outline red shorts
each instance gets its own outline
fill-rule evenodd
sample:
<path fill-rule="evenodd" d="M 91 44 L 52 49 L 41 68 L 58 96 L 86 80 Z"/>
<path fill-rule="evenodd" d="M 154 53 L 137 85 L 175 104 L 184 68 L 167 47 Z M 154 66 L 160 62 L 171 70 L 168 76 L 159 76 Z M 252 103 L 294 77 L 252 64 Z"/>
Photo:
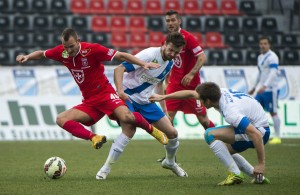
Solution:
<path fill-rule="evenodd" d="M 94 124 L 100 120 L 105 114 L 109 116 L 111 118 L 112 115 L 115 109 L 120 106 L 126 106 L 126 105 L 122 99 L 120 99 L 114 90 L 109 89 L 101 93 L 91 97 L 82 101 L 82 102 L 83 103 L 73 107 L 75 109 L 77 109 L 84 112 L 90 116 L 93 120 L 93 122 L 88 124 L 84 124 L 87 126 L 90 126 Z"/>
<path fill-rule="evenodd" d="M 189 99 L 179 100 L 171 99 L 173 100 L 166 100 L 166 106 L 168 111 L 181 111 L 185 113 L 186 114 L 205 115 L 207 114 L 206 109 L 203 105 L 202 107 L 200 100 L 197 100 L 193 98 Z M 168 86 L 166 89 L 166 94 L 169 94 L 177 91 L 184 90 L 188 90 L 186 89 L 179 89 L 179 90 L 169 85 Z"/>

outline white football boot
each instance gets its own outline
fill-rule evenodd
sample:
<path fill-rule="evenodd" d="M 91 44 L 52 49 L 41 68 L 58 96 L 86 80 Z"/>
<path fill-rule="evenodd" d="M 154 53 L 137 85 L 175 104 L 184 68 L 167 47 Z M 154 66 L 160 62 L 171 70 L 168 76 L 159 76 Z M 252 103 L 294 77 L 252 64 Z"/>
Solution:
<path fill-rule="evenodd" d="M 177 175 L 177 176 L 182 177 L 188 177 L 188 174 L 176 163 L 173 164 L 175 165 L 171 165 L 167 164 L 166 159 L 164 159 L 161 164 L 162 164 L 162 166 L 163 168 L 173 170 L 171 171 Z"/>

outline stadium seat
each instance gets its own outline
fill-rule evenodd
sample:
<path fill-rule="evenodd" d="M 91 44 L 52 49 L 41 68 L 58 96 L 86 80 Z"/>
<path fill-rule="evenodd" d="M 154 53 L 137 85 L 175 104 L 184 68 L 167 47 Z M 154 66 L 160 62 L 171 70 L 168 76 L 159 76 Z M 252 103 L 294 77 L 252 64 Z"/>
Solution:
<path fill-rule="evenodd" d="M 146 35 L 145 32 L 132 32 L 131 34 L 130 32 L 129 39 L 129 46 L 133 48 L 137 47 L 140 48 L 145 48 L 149 46 L 149 43 Z"/>
<path fill-rule="evenodd" d="M 89 5 L 88 13 L 89 12 L 91 14 L 106 14 L 107 12 L 105 1 L 106 0 L 90 0 Z"/>
<path fill-rule="evenodd" d="M 227 53 L 227 63 L 225 64 L 232 65 L 244 65 L 244 56 L 242 51 L 240 50 L 229 50 Z"/>
<path fill-rule="evenodd" d="M 71 0 L 70 7 L 70 11 L 71 9 L 72 13 L 77 14 L 75 13 L 80 14 L 87 14 L 88 12 L 87 4 L 86 0 Z"/>
<path fill-rule="evenodd" d="M 145 8 L 143 4 L 143 0 L 128 0 L 127 3 L 127 14 L 131 14 L 140 15 L 145 13 Z"/>
<path fill-rule="evenodd" d="M 9 0 L 0 0 L 0 12 L 3 13 L 9 13 L 13 12 L 13 11 L 9 3 Z"/>
<path fill-rule="evenodd" d="M 241 13 L 248 15 L 261 15 L 261 13 L 256 10 L 256 6 L 254 0 L 242 0 L 244 1 L 240 1 L 239 9 Z"/>
<path fill-rule="evenodd" d="M 281 48 L 282 46 L 279 42 L 278 36 L 282 36 L 280 34 L 270 33 L 272 34 L 268 34 L 264 35 L 266 36 L 270 39 L 272 47 L 280 48 L 279 47 Z"/>
<path fill-rule="evenodd" d="M 278 32 L 278 27 L 276 18 L 272 18 L 268 17 L 269 18 L 262 18 L 261 23 L 261 31 L 264 33 L 269 33 L 267 34 L 274 33 L 278 33 L 279 31 Z"/>
<path fill-rule="evenodd" d="M 206 17 L 205 22 L 205 30 L 206 32 L 211 31 L 216 31 L 220 32 L 221 30 L 221 26 L 219 17 Z"/>
<path fill-rule="evenodd" d="M 157 31 L 159 32 L 151 31 L 149 33 L 149 46 L 154 47 L 159 47 L 161 46 L 163 41 L 165 37 L 164 33 Z"/>
<path fill-rule="evenodd" d="M 198 32 L 191 32 L 192 36 L 193 34 L 194 36 L 203 50 L 204 49 L 207 47 L 205 41 L 203 39 L 202 33 Z"/>
<path fill-rule="evenodd" d="M 111 31 L 110 26 L 108 23 L 107 18 L 108 17 L 100 15 L 96 15 L 92 17 L 91 22 L 91 28 L 93 32 L 109 32 Z"/>
<path fill-rule="evenodd" d="M 259 32 L 259 28 L 257 18 L 255 17 L 246 17 L 242 19 L 242 30 L 245 32 L 255 32 L 255 33 Z"/>
<path fill-rule="evenodd" d="M 252 50 L 247 50 L 246 53 L 246 57 L 245 64 L 248 65 L 257 65 L 257 59 L 259 54 L 260 54 L 259 50 L 254 50 L 250 49 Z"/>
<path fill-rule="evenodd" d="M 218 7 L 217 2 L 216 0 L 203 0 L 202 3 L 202 9 L 201 9 L 203 14 L 208 15 L 220 15 L 221 13 Z"/>
<path fill-rule="evenodd" d="M 13 36 L 13 41 L 15 45 L 22 47 L 32 47 L 32 37 L 30 33 L 14 33 Z"/>
<path fill-rule="evenodd" d="M 39 16 L 35 16 L 33 19 L 33 26 L 34 30 L 44 30 L 42 31 L 50 30 L 50 26 L 49 17 L 47 16 L 41 15 L 43 16 L 37 15 Z"/>
<path fill-rule="evenodd" d="M 0 17 L 0 27 L 1 31 L 6 31 L 11 30 L 11 22 L 9 17 L 4 15 L 3 15 L 1 16 Z"/>
<path fill-rule="evenodd" d="M 61 38 L 61 34 L 57 33 L 52 33 L 50 34 L 51 38 L 51 39 L 53 43 L 53 45 L 56 45 L 54 46 L 62 44 Z"/>
<path fill-rule="evenodd" d="M 202 25 L 200 17 L 194 16 L 189 16 L 191 17 L 186 17 L 186 20 L 184 24 L 185 24 L 185 28 L 187 31 L 196 32 L 203 32 Z"/>
<path fill-rule="evenodd" d="M 52 19 L 52 26 L 53 30 L 59 32 L 65 28 L 69 26 L 69 24 L 68 20 L 66 16 L 54 16 Z"/>
<path fill-rule="evenodd" d="M 98 33 L 92 33 L 91 38 L 91 42 L 94 43 L 98 43 L 106 47 L 110 47 L 111 46 L 110 43 L 108 36 L 108 34 L 106 33 L 96 32 Z"/>
<path fill-rule="evenodd" d="M 11 65 L 13 63 L 12 60 L 12 59 L 8 50 L 6 49 L 1 49 L 0 52 L 0 65 Z"/>
<path fill-rule="evenodd" d="M 123 48 L 127 48 L 129 47 L 129 43 L 127 34 L 124 32 L 125 33 L 116 32 L 112 32 L 111 35 L 111 42 L 112 46 L 118 49 Z"/>
<path fill-rule="evenodd" d="M 165 14 L 163 12 L 162 6 L 160 0 L 145 0 L 146 5 L 145 6 L 146 14 L 151 15 L 149 16 L 154 15 L 161 15 Z"/>
<path fill-rule="evenodd" d="M 129 20 L 129 31 L 133 32 L 135 31 L 139 31 L 146 32 L 149 30 L 146 27 L 146 23 L 144 17 L 140 16 L 131 16 Z"/>
<path fill-rule="evenodd" d="M 71 27 L 75 29 L 77 31 L 86 31 L 90 30 L 88 28 L 88 22 L 86 17 L 82 16 L 73 16 L 71 19 Z"/>
<path fill-rule="evenodd" d="M 32 30 L 31 22 L 29 21 L 33 18 L 31 16 L 27 15 L 24 15 L 20 16 L 15 16 L 14 19 L 14 29 L 17 30 L 23 30 L 21 31 L 27 30 L 25 31 L 29 30 Z"/>
<path fill-rule="evenodd" d="M 234 32 L 237 33 L 235 32 L 240 32 L 240 26 L 239 21 L 237 17 L 225 17 L 223 23 L 223 30 L 225 34 L 230 34 Z"/>
<path fill-rule="evenodd" d="M 126 20 L 127 18 L 123 16 L 112 16 L 110 20 L 110 25 L 111 31 L 122 32 L 127 32 L 128 30 L 127 20 Z"/>
<path fill-rule="evenodd" d="M 226 48 L 226 46 L 223 41 L 222 36 L 222 34 L 218 32 L 207 32 L 206 34 L 205 41 L 206 39 L 206 44 L 208 48 Z"/>
<path fill-rule="evenodd" d="M 125 4 L 123 0 L 110 0 L 106 3 L 108 3 L 107 5 L 107 9 L 109 14 L 125 14 Z"/>
<path fill-rule="evenodd" d="M 69 7 L 67 5 L 65 0 L 52 0 L 51 2 L 51 6 L 50 6 L 52 14 L 53 13 L 57 13 L 66 14 L 70 13 Z"/>
<path fill-rule="evenodd" d="M 164 22 L 162 17 L 154 17 L 150 16 L 149 18 L 148 16 L 148 29 L 154 31 L 160 31 L 164 32 L 165 30 Z"/>
<path fill-rule="evenodd" d="M 221 6 L 220 10 L 223 15 L 241 15 L 240 10 L 239 12 L 238 7 L 236 1 L 237 0 L 221 0 Z"/>
<path fill-rule="evenodd" d="M 224 65 L 225 63 L 225 59 L 223 50 L 209 50 L 208 54 L 208 58 L 206 63 L 209 65 Z"/>
<path fill-rule="evenodd" d="M 25 12 L 29 12 L 30 8 L 29 10 L 29 5 L 28 0 L 14 0 L 13 3 L 13 8 L 14 12 L 19 12 L 23 13 Z"/>
<path fill-rule="evenodd" d="M 133 55 L 135 55 L 144 49 L 145 48 L 135 48 L 133 49 L 132 49 L 130 53 Z"/>
<path fill-rule="evenodd" d="M 42 33 L 38 32 L 40 33 L 34 33 L 33 36 L 33 43 L 38 46 L 42 48 L 42 49 L 46 49 L 52 47 L 54 47 L 55 46 L 52 41 L 49 33 Z"/>
<path fill-rule="evenodd" d="M 49 11 L 49 7 L 47 1 L 48 0 L 34 0 L 31 5 L 32 7 L 32 11 L 35 12 L 42 14 L 46 13 L 46 15 Z"/>
<path fill-rule="evenodd" d="M 299 41 L 298 38 L 299 40 L 299 35 L 293 34 L 284 34 L 283 36 L 282 34 L 281 40 L 281 44 L 283 47 L 290 48 L 300 49 Z"/>
<path fill-rule="evenodd" d="M 199 2 L 198 0 L 184 0 L 183 5 L 183 14 L 188 15 L 198 15 L 202 14 L 202 10 L 201 12 Z"/>
<path fill-rule="evenodd" d="M 249 47 L 256 50 L 256 49 L 259 50 L 259 36 L 258 34 L 254 34 L 250 33 L 252 34 L 244 34 L 243 36 L 244 40 L 243 38 L 243 43 L 244 47 L 248 47 L 249 49 Z"/>
<path fill-rule="evenodd" d="M 0 34 L 0 48 L 4 48 L 4 49 L 10 46 L 12 46 L 11 42 L 10 33 L 4 32 L 1 31 Z"/>
<path fill-rule="evenodd" d="M 239 48 L 243 47 L 240 36 L 238 33 L 233 33 L 229 34 L 230 33 L 224 35 L 224 37 L 226 46 L 227 45 L 234 48 Z"/>
<path fill-rule="evenodd" d="M 283 52 L 283 64 L 286 65 L 300 65 L 299 51 L 297 50 L 287 50 Z"/>
<path fill-rule="evenodd" d="M 164 0 L 164 13 L 165 13 L 170 10 L 174 10 L 178 12 L 179 13 L 183 12 L 182 11 L 181 8 L 182 8 L 179 0 Z"/>

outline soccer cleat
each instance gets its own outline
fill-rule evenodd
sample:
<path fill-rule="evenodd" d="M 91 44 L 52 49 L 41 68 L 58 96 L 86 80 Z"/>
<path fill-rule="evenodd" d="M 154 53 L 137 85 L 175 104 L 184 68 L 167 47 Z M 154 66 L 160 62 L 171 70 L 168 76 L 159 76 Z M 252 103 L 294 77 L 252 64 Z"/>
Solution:
<path fill-rule="evenodd" d="M 168 144 L 168 139 L 165 133 L 162 132 L 153 126 L 152 125 L 153 130 L 151 134 L 152 136 L 158 140 L 161 144 L 166 145 Z"/>
<path fill-rule="evenodd" d="M 237 175 L 233 173 L 229 172 L 229 174 L 225 180 L 217 184 L 217 185 L 221 186 L 230 185 L 239 184 L 243 182 L 244 180 L 244 176 L 242 172 L 238 175 Z"/>
<path fill-rule="evenodd" d="M 177 176 L 182 177 L 188 177 L 188 174 L 176 163 L 173 164 L 175 165 L 171 165 L 167 164 L 166 160 L 165 158 L 162 162 L 162 166 L 163 168 L 173 170 L 171 171 L 177 175 Z"/>
<path fill-rule="evenodd" d="M 96 175 L 96 179 L 99 180 L 105 180 L 106 179 L 108 174 L 109 174 L 110 170 L 108 169 L 105 170 L 101 168 Z"/>
<path fill-rule="evenodd" d="M 271 184 L 270 180 L 268 178 L 264 177 L 263 181 L 260 183 L 255 181 L 257 180 L 254 179 L 250 182 L 254 184 Z"/>
<path fill-rule="evenodd" d="M 156 161 L 161 163 L 165 158 L 165 156 L 159 159 L 156 159 L 158 160 Z M 175 162 L 177 162 L 177 157 L 175 155 Z"/>
<path fill-rule="evenodd" d="M 269 144 L 273 145 L 280 144 L 281 144 L 281 138 L 273 137 L 275 138 L 272 138 L 269 142 Z"/>
<path fill-rule="evenodd" d="M 107 139 L 106 141 L 106 136 L 96 135 L 94 136 L 93 136 L 91 140 L 92 142 L 93 147 L 96 149 L 100 149 L 105 142 L 106 144 Z"/>

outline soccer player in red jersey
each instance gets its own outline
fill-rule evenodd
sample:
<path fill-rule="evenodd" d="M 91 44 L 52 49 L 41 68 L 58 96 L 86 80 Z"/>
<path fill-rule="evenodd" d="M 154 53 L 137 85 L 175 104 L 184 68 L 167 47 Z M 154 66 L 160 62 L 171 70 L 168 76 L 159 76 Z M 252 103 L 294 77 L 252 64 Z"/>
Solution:
<path fill-rule="evenodd" d="M 173 10 L 169 10 L 166 14 L 165 19 L 168 33 L 175 32 L 180 32 L 184 37 L 186 44 L 182 51 L 180 53 L 174 60 L 174 66 L 173 66 L 168 79 L 168 84 L 166 88 L 166 95 L 177 91 L 184 90 L 195 90 L 196 86 L 201 83 L 199 70 L 202 67 L 206 60 L 206 56 L 204 52 L 198 42 L 193 35 L 180 27 L 181 23 L 180 17 L 177 11 Z M 187 99 L 183 100 L 166 100 L 166 104 L 169 116 L 173 123 L 177 111 L 181 111 L 187 114 L 195 114 L 198 120 L 205 129 L 212 127 L 214 127 L 214 123 L 209 119 L 207 115 L 206 108 L 201 104 L 199 100 L 191 99 Z M 160 159 L 157 161 L 161 161 L 164 159 Z"/>
<path fill-rule="evenodd" d="M 90 126 L 94 124 L 98 121 L 106 114 L 110 117 L 118 120 L 122 128 L 121 139 L 119 145 L 126 146 L 123 142 L 127 142 L 134 136 L 136 127 L 140 127 L 144 129 L 150 134 L 163 144 L 167 144 L 167 141 L 161 142 L 161 140 L 167 140 L 165 134 L 160 131 L 151 125 L 137 112 L 131 113 L 122 100 L 118 96 L 104 73 L 104 66 L 101 62 L 116 59 L 120 61 L 127 61 L 141 66 L 146 69 L 159 67 L 158 64 L 144 62 L 129 54 L 110 49 L 98 44 L 84 42 L 80 42 L 77 34 L 72 28 L 66 28 L 62 33 L 62 44 L 45 51 L 39 50 L 33 52 L 27 55 L 17 55 L 16 60 L 21 64 L 29 60 L 36 60 L 44 58 L 48 58 L 60 62 L 68 68 L 75 81 L 79 87 L 83 97 L 82 103 L 72 108 L 61 113 L 57 117 L 56 122 L 60 127 L 69 132 L 74 136 L 87 140 L 91 140 L 94 148 L 99 149 L 106 141 L 106 136 L 97 135 L 83 127 L 83 125 Z"/>

